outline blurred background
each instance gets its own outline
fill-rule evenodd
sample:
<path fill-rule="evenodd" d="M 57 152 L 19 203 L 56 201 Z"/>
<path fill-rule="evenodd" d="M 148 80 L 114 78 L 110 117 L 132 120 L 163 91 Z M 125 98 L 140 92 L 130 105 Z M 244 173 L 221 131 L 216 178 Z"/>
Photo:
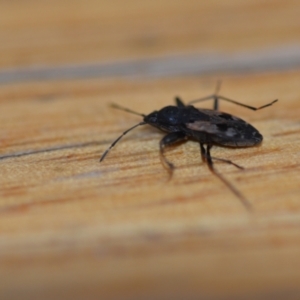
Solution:
<path fill-rule="evenodd" d="M 35 76 L 28 71 L 38 67 L 41 73 L 35 73 L 36 78 L 83 77 L 149 75 L 154 76 L 211 73 L 221 71 L 239 72 L 253 70 L 271 70 L 299 67 L 300 62 L 300 22 L 299 17 L 300 7 L 297 0 L 287 0 L 203 1 L 157 1 L 153 0 L 105 1 L 88 0 L 84 1 L 29 1 L 1 1 L 0 36 L 0 82 L 28 79 Z M 20 71 L 12 73 L 12 68 Z M 22 76 L 25 69 L 28 73 Z"/>

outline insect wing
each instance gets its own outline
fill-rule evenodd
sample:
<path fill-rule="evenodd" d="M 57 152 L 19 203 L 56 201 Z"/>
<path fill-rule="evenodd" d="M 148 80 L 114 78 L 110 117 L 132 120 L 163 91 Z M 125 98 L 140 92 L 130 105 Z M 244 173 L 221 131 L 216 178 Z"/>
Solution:
<path fill-rule="evenodd" d="M 245 147 L 252 146 L 258 144 L 262 141 L 263 137 L 253 126 L 241 119 L 226 113 L 221 112 L 213 110 L 201 109 L 201 113 L 205 113 L 209 117 L 209 121 L 197 120 L 190 123 L 186 123 L 187 128 L 194 131 L 194 136 L 197 136 L 197 132 L 202 133 L 208 134 L 210 139 L 212 143 L 214 143 L 225 146 L 236 147 Z"/>

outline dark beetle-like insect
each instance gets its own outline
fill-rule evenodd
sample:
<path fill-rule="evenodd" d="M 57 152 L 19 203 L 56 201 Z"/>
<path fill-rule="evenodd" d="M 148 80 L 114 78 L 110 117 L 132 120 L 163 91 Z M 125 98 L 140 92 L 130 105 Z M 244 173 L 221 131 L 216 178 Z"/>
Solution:
<path fill-rule="evenodd" d="M 218 95 L 219 86 L 218 84 L 216 92 L 212 95 L 189 102 L 189 105 L 185 105 L 181 99 L 177 97 L 175 98 L 176 106 L 167 106 L 158 111 L 155 111 L 147 115 L 138 113 L 126 108 L 113 104 L 114 107 L 143 117 L 143 121 L 128 129 L 112 143 L 110 147 L 105 151 L 100 160 L 101 163 L 111 148 L 127 133 L 138 126 L 148 124 L 168 133 L 160 142 L 160 155 L 163 165 L 167 168 L 171 176 L 174 166 L 164 157 L 164 148 L 175 143 L 189 139 L 199 142 L 202 160 L 207 163 L 210 170 L 214 174 L 228 186 L 231 190 L 242 202 L 247 208 L 251 208 L 250 204 L 242 194 L 222 176 L 214 169 L 213 160 L 218 160 L 233 165 L 238 168 L 242 169 L 244 168 L 229 160 L 213 157 L 211 156 L 210 151 L 213 145 L 232 147 L 250 147 L 261 143 L 264 137 L 253 126 L 241 119 L 230 114 L 218 111 L 218 103 L 219 99 L 239 105 L 252 110 L 258 110 L 269 106 L 276 102 L 277 99 L 269 103 L 258 108 L 243 104 L 231 99 Z M 204 100 L 214 99 L 214 109 L 199 109 L 190 104 Z"/>

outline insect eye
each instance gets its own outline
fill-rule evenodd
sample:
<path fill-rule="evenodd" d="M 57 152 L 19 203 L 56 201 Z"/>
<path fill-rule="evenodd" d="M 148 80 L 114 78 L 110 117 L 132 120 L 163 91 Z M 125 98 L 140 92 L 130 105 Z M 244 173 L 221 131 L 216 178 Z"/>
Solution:
<path fill-rule="evenodd" d="M 157 111 L 155 111 L 153 112 L 148 115 L 144 117 L 144 121 L 149 124 L 153 124 L 157 123 L 157 119 L 158 115 Z"/>

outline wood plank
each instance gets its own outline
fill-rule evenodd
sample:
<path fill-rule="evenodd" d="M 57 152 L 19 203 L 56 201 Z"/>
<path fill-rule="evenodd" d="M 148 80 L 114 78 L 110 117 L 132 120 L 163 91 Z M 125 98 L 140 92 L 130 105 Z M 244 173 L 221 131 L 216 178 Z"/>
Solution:
<path fill-rule="evenodd" d="M 110 79 L 39 82 L 12 84 L 0 87 L 1 114 L 0 185 L 0 262 L 0 293 L 3 299 L 30 299 L 34 298 L 57 299 L 145 299 L 154 298 L 193 299 L 201 297 L 213 299 L 235 298 L 256 299 L 296 299 L 299 295 L 300 255 L 299 150 L 299 104 L 297 90 L 300 78 L 300 71 L 232 76 L 221 74 L 217 76 L 172 78 L 147 80 Z M 223 163 L 216 163 L 217 169 L 246 196 L 256 209 L 250 214 L 229 190 L 201 163 L 198 145 L 192 141 L 168 150 L 166 155 L 176 166 L 173 179 L 169 182 L 167 173 L 161 165 L 158 154 L 158 142 L 162 136 L 161 132 L 146 127 L 135 130 L 117 145 L 102 164 L 98 162 L 100 155 L 121 132 L 139 121 L 139 117 L 114 110 L 108 106 L 108 102 L 115 102 L 146 113 L 171 103 L 174 96 L 179 95 L 187 100 L 210 94 L 214 89 L 217 78 L 223 78 L 222 95 L 258 106 L 278 97 L 278 104 L 261 111 L 253 112 L 222 102 L 222 110 L 235 114 L 252 123 L 264 136 L 263 146 L 246 149 L 230 149 L 215 147 L 212 152 L 215 156 L 230 159 L 246 168 L 243 172 Z"/>

